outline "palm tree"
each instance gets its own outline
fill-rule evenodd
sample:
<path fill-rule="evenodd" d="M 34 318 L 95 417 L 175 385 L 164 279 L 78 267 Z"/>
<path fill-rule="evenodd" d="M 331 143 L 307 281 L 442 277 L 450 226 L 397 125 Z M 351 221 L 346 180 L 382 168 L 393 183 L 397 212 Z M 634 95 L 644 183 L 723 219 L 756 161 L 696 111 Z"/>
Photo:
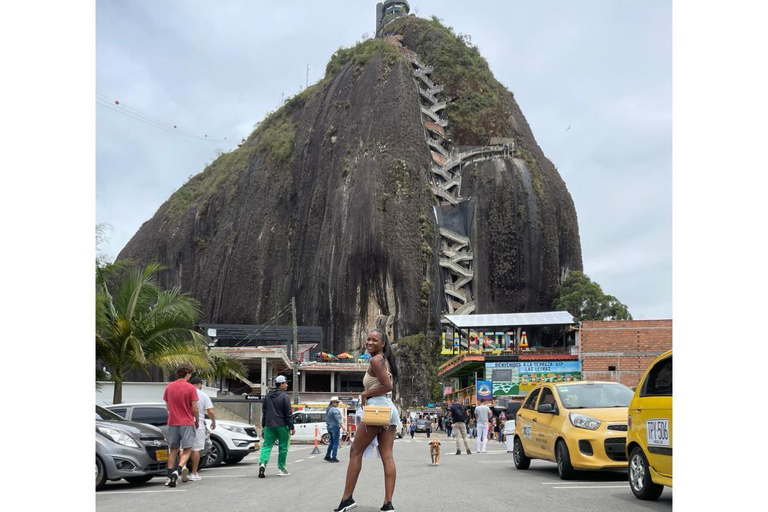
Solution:
<path fill-rule="evenodd" d="M 220 382 L 220 391 L 223 387 L 223 380 L 228 377 L 240 380 L 246 380 L 247 371 L 242 361 L 236 357 L 226 354 L 211 352 L 208 357 L 209 370 L 197 371 L 197 375 L 206 380 L 211 380 L 218 378 Z"/>
<path fill-rule="evenodd" d="M 157 365 L 166 370 L 172 370 L 181 363 L 190 363 L 200 371 L 208 370 L 206 337 L 194 330 L 200 311 L 198 301 L 180 291 L 179 287 L 162 291 L 153 275 L 166 268 L 157 263 L 151 263 L 143 268 L 135 265 L 119 269 L 116 276 L 110 276 L 105 266 L 97 266 L 96 273 L 97 288 L 96 301 L 96 355 L 106 366 L 112 375 L 114 383 L 113 403 L 118 404 L 122 402 L 122 384 L 125 374 L 134 369 L 142 369 L 146 371 L 149 365 Z"/>

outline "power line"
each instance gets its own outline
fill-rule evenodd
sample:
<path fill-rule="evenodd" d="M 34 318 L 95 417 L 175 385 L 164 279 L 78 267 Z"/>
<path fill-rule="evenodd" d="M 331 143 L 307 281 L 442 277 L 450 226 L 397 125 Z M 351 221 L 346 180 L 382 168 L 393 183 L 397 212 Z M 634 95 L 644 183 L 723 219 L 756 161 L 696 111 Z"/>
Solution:
<path fill-rule="evenodd" d="M 225 136 L 223 139 L 211 137 L 206 134 L 202 135 L 179 129 L 177 124 L 169 123 L 159 120 L 130 107 L 123 105 L 117 100 L 111 100 L 97 93 L 96 98 L 96 104 L 110 110 L 148 125 L 179 135 L 194 139 L 215 142 L 236 143 L 238 139 L 231 139 Z"/>
<path fill-rule="evenodd" d="M 247 334 L 232 347 L 238 347 L 243 346 L 251 341 L 255 340 L 256 337 L 263 332 L 270 326 L 274 326 L 277 321 L 292 308 L 290 302 L 280 311 L 269 320 L 266 324 L 262 325 L 260 329 L 257 330 L 251 334 Z"/>

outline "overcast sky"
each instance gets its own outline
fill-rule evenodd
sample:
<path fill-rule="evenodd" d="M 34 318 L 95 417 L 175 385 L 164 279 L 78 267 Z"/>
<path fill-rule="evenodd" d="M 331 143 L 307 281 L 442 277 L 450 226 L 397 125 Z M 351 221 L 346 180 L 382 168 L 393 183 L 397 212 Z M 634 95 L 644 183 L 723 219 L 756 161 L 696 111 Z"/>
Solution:
<path fill-rule="evenodd" d="M 559 170 L 573 198 L 578 215 L 585 273 L 625 304 L 636 319 L 672 318 L 672 23 L 671 0 L 505 1 L 466 1 L 413 0 L 410 8 L 421 17 L 439 16 L 458 33 L 470 34 L 498 80 L 512 90 L 542 149 Z M 133 235 L 179 187 L 216 157 L 217 150 L 229 150 L 286 97 L 301 91 L 308 79 L 310 85 L 322 78 L 328 60 L 337 48 L 350 46 L 375 32 L 375 0 L 301 1 L 145 1 L 96 0 L 96 132 L 96 221 L 114 226 L 110 241 L 100 249 L 113 259 Z M 143 121 L 118 113 L 115 109 L 144 117 Z M 173 124 L 190 136 L 172 133 Z M 162 122 L 167 129 L 156 128 L 154 121 Z"/>

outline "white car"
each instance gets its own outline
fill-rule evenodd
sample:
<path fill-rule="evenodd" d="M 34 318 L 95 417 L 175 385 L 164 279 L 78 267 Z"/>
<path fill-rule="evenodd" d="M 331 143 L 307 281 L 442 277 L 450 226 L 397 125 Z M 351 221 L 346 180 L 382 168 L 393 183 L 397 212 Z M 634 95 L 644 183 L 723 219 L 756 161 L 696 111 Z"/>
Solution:
<path fill-rule="evenodd" d="M 211 420 L 205 419 L 206 425 L 210 433 L 212 446 L 206 467 L 215 467 L 222 463 L 235 464 L 239 462 L 246 456 L 260 449 L 260 440 L 255 426 L 247 423 L 216 419 L 216 429 L 211 429 Z"/>

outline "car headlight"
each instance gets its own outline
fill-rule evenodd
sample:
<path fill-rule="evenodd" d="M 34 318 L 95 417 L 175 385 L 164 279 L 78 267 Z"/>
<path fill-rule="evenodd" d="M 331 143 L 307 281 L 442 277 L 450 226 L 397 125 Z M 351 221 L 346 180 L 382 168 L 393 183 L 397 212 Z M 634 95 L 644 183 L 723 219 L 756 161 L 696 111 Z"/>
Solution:
<path fill-rule="evenodd" d="M 116 429 L 103 426 L 97 426 L 96 431 L 105 437 L 118 444 L 131 447 L 139 448 L 138 443 L 126 433 Z"/>
<path fill-rule="evenodd" d="M 240 427 L 236 426 L 228 425 L 220 424 L 222 425 L 218 425 L 227 430 L 245 435 L 247 435 L 244 429 Z"/>
<path fill-rule="evenodd" d="M 570 413 L 569 418 L 572 424 L 576 427 L 591 430 L 597 430 L 600 426 L 602 422 L 595 418 L 585 415 L 577 413 Z"/>

